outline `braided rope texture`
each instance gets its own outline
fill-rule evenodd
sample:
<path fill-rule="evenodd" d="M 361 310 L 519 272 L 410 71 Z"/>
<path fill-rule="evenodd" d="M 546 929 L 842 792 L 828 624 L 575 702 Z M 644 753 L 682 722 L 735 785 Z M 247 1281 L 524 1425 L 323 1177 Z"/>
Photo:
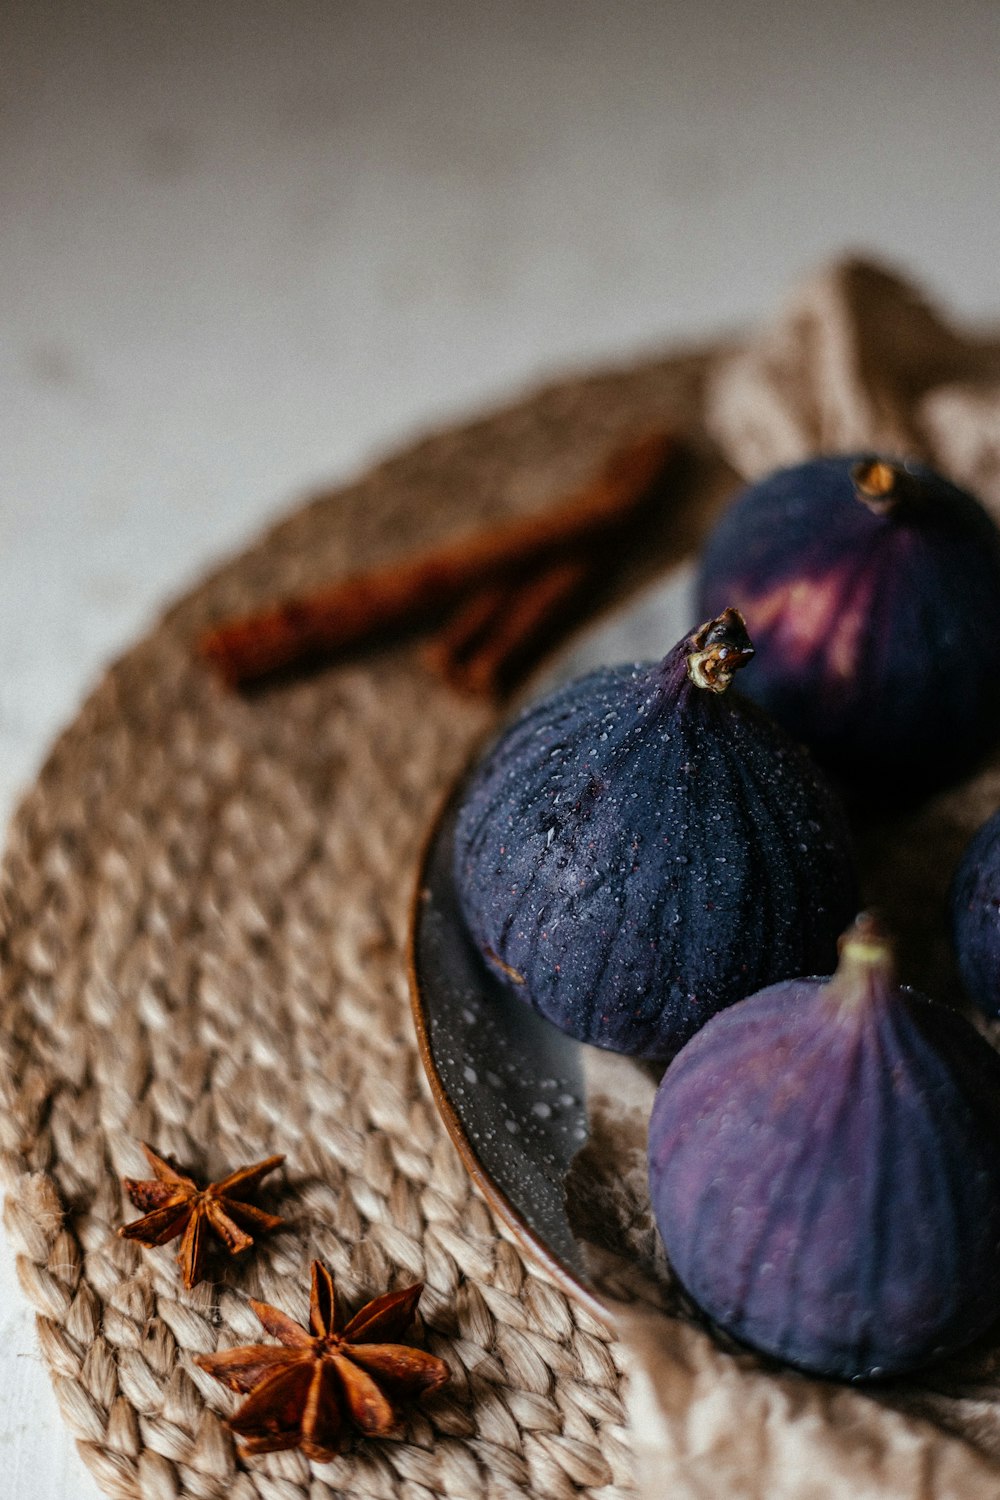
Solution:
<path fill-rule="evenodd" d="M 411 647 L 386 651 L 242 698 L 224 693 L 192 659 L 190 643 L 205 624 L 506 515 L 545 508 L 586 477 L 614 441 L 667 418 L 695 434 L 707 359 L 696 355 L 554 386 L 492 416 L 422 441 L 338 493 L 317 497 L 176 605 L 154 631 L 110 670 L 55 747 L 11 826 L 0 884 L 0 1146 L 7 1229 L 63 1416 L 100 1488 L 111 1497 L 419 1500 L 520 1495 L 624 1500 L 635 1492 L 612 1335 L 526 1262 L 474 1190 L 434 1111 L 416 1059 L 403 962 L 409 896 L 423 833 L 442 793 L 494 716 L 431 681 Z M 260 1339 L 248 1295 L 304 1315 L 311 1258 L 329 1263 L 346 1306 L 422 1278 L 425 1341 L 452 1369 L 451 1385 L 411 1416 L 402 1441 L 364 1442 L 326 1466 L 289 1452 L 243 1461 L 221 1419 L 237 1401 L 193 1364 L 193 1355 Z M 241 1261 L 210 1261 L 210 1280 L 185 1293 L 170 1248 L 143 1252 L 114 1233 L 127 1215 L 119 1178 L 146 1174 L 140 1139 L 209 1178 L 277 1151 L 288 1158 L 262 1201 L 289 1221 Z M 692 521 L 677 511 L 664 527 L 667 549 L 688 546 Z"/>

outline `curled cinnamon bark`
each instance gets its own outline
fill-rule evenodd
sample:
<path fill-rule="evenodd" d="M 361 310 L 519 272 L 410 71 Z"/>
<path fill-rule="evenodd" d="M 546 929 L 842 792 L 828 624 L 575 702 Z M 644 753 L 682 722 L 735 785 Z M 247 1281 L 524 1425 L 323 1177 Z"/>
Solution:
<path fill-rule="evenodd" d="M 198 642 L 198 654 L 232 686 L 242 685 L 316 657 L 358 649 L 386 636 L 435 624 L 464 601 L 478 601 L 499 585 L 516 590 L 521 580 L 589 547 L 624 530 L 640 508 L 678 449 L 672 436 L 658 431 L 615 451 L 597 476 L 554 511 L 513 521 L 221 624 L 209 629 Z M 547 586 L 553 601 L 573 591 L 566 576 L 559 585 L 553 577 Z M 477 605 L 489 615 L 489 605 Z"/>
<path fill-rule="evenodd" d="M 590 556 L 553 561 L 518 585 L 509 589 L 497 588 L 471 601 L 429 641 L 424 654 L 426 663 L 451 686 L 471 696 L 501 697 L 573 620 L 583 613 L 586 600 L 595 585 L 597 562 Z"/>

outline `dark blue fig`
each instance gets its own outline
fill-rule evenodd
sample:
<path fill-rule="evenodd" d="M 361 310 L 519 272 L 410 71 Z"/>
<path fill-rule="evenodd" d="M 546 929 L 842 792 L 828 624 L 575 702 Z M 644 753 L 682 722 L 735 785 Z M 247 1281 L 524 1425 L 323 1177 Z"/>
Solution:
<path fill-rule="evenodd" d="M 745 690 L 826 764 L 876 798 L 909 798 L 953 779 L 969 768 L 1000 734 L 1000 534 L 978 501 L 921 464 L 853 455 L 820 458 L 775 473 L 746 489 L 723 518 L 706 547 L 699 582 L 699 603 L 707 615 L 732 599 L 744 613 L 757 650 L 755 671 Z"/>
<path fill-rule="evenodd" d="M 648 1136 L 652 1208 L 673 1269 L 692 1298 L 716 1324 L 749 1345 L 810 1372 L 846 1379 L 868 1378 L 915 1368 L 967 1344 L 1000 1316 L 1000 1058 L 962 1016 L 896 983 L 890 946 L 871 918 L 861 918 L 842 943 L 840 963 L 833 979 L 798 979 L 765 989 L 715 1017 L 678 1055 L 665 1073 L 654 1104 Z"/>
<path fill-rule="evenodd" d="M 739 613 L 728 610 L 677 645 L 661 663 L 601 670 L 570 683 L 531 708 L 507 731 L 475 771 L 456 819 L 455 870 L 468 930 L 502 979 L 533 1007 L 579 1040 L 642 1057 L 668 1057 L 714 1012 L 762 983 L 832 964 L 837 934 L 857 904 L 850 844 L 839 806 L 811 760 L 760 711 L 725 691 L 733 675 L 753 653 Z"/>
<path fill-rule="evenodd" d="M 999 811 L 979 829 L 965 850 L 952 884 L 950 896 L 953 943 L 964 988 L 970 1000 L 989 1017 L 1000 1017 L 1000 815 Z"/>

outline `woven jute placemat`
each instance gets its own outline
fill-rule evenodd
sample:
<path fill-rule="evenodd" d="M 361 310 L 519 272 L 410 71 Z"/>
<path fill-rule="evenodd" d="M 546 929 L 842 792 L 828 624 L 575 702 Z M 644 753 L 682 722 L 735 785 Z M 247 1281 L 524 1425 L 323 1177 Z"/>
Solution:
<path fill-rule="evenodd" d="M 62 1412 L 99 1487 L 114 1497 L 330 1497 L 627 1496 L 634 1491 L 613 1336 L 528 1264 L 477 1195 L 435 1114 L 420 1071 L 408 1009 L 404 957 L 408 906 L 420 844 L 439 799 L 495 713 L 452 694 L 426 674 L 413 646 L 381 652 L 243 697 L 224 692 L 192 658 L 191 642 L 205 624 L 503 516 L 553 505 L 593 470 L 614 442 L 654 425 L 697 435 L 707 354 L 556 385 L 490 417 L 422 441 L 342 490 L 310 502 L 176 605 L 151 634 L 111 668 L 54 749 L 10 828 L 0 894 L 0 1132 L 7 1225 Z M 346 1305 L 422 1278 L 426 1343 L 452 1367 L 451 1386 L 411 1417 L 403 1441 L 364 1443 L 327 1466 L 290 1452 L 243 1461 L 220 1419 L 236 1401 L 192 1363 L 193 1355 L 260 1338 L 248 1295 L 302 1314 L 312 1257 L 330 1265 Z M 184 1292 L 170 1247 L 147 1253 L 115 1236 L 127 1213 L 120 1177 L 148 1175 L 141 1139 L 209 1178 L 277 1151 L 287 1156 L 266 1203 L 289 1222 L 240 1261 L 213 1262 L 210 1281 Z M 653 568 L 690 543 L 729 478 L 707 455 L 699 459 L 647 562 Z"/>

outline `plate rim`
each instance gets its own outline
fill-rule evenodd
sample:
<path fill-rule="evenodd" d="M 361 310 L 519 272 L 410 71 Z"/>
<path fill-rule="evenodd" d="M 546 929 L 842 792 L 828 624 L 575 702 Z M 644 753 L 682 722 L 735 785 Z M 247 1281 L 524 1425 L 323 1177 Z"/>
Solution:
<path fill-rule="evenodd" d="M 430 857 L 444 821 L 476 758 L 474 755 L 447 787 L 430 821 L 419 852 L 409 908 L 406 959 L 411 1014 L 416 1034 L 418 1052 L 435 1106 L 449 1136 L 471 1178 L 485 1200 L 512 1233 L 516 1242 L 538 1263 L 563 1292 L 608 1327 L 612 1313 L 594 1288 L 583 1282 L 539 1236 L 482 1164 L 446 1089 L 435 1062 L 416 959 L 417 935 L 425 903 L 426 878 Z"/>

